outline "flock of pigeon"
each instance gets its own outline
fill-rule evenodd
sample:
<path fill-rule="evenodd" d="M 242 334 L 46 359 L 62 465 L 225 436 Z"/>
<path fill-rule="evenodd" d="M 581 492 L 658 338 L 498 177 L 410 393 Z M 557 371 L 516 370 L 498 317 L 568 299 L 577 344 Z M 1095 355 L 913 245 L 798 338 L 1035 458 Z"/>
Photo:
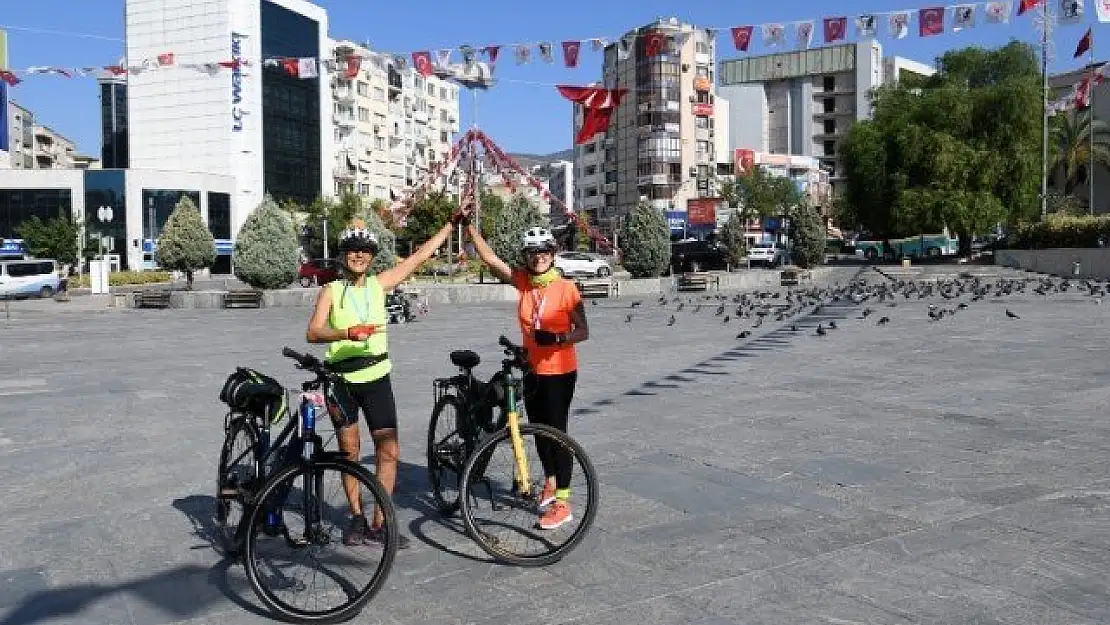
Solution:
<path fill-rule="evenodd" d="M 1098 305 L 1110 287 L 1110 283 L 1049 277 L 997 277 L 990 279 L 963 273 L 960 277 L 931 280 L 905 280 L 884 276 L 881 281 L 873 282 L 858 276 L 850 283 L 785 290 L 763 290 L 732 295 L 716 294 L 693 296 L 679 294 L 662 296 L 652 303 L 642 300 L 631 301 L 625 314 L 624 323 L 633 324 L 639 317 L 650 316 L 653 307 L 670 313 L 666 320 L 666 326 L 676 326 L 683 315 L 711 315 L 719 318 L 722 325 L 741 323 L 748 325 L 735 336 L 741 340 L 751 337 L 753 329 L 760 328 L 764 323 L 789 324 L 788 331 L 799 332 L 798 318 L 820 314 L 826 308 L 861 307 L 857 319 L 868 320 L 874 318 L 877 326 L 889 324 L 899 305 L 922 300 L 939 300 L 934 303 L 926 302 L 929 322 L 936 322 L 949 318 L 988 298 L 995 300 L 1018 295 L 1046 297 L 1053 294 L 1070 293 L 1088 296 Z M 814 334 L 822 336 L 837 328 L 835 319 L 817 324 Z M 1005 308 L 1006 318 L 1021 319 L 1017 313 Z"/>

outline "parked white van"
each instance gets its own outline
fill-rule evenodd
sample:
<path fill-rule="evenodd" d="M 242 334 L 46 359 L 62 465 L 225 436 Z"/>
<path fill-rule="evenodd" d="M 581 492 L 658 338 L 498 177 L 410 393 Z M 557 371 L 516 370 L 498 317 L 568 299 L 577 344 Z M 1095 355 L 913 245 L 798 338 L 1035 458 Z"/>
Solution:
<path fill-rule="evenodd" d="M 35 296 L 46 298 L 52 297 L 59 289 L 60 281 L 57 264 L 55 260 L 32 259 L 30 260 L 10 260 L 0 261 L 0 297 Z"/>

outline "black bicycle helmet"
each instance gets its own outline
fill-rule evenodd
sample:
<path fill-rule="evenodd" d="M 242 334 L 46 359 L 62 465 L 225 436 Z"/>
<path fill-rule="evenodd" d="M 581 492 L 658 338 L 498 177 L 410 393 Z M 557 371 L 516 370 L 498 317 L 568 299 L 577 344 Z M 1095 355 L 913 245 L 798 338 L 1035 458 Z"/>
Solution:
<path fill-rule="evenodd" d="M 365 227 L 365 224 L 359 223 L 354 223 L 349 227 L 342 231 L 339 238 L 339 252 L 358 251 L 367 251 L 376 254 L 379 250 L 379 244 L 376 235 Z"/>

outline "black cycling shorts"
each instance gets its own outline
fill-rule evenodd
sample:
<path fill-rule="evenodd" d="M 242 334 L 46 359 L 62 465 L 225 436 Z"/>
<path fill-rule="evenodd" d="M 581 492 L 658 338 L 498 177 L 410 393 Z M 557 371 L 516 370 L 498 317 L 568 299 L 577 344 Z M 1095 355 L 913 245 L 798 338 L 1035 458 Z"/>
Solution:
<path fill-rule="evenodd" d="M 389 373 L 378 380 L 357 383 L 349 382 L 332 385 L 332 396 L 336 410 L 330 411 L 333 425 L 338 429 L 356 424 L 359 418 L 359 409 L 362 410 L 371 433 L 380 430 L 397 429 L 397 415 L 396 406 Z"/>

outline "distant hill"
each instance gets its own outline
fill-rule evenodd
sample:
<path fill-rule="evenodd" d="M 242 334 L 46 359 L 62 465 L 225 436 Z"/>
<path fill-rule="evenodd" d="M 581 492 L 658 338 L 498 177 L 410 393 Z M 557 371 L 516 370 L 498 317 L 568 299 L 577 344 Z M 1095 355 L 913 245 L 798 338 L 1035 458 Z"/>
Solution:
<path fill-rule="evenodd" d="M 546 165 L 558 160 L 573 161 L 574 150 L 572 148 L 565 150 L 545 155 L 524 153 L 512 153 L 508 155 L 518 162 L 523 168 L 528 169 L 536 165 Z"/>

